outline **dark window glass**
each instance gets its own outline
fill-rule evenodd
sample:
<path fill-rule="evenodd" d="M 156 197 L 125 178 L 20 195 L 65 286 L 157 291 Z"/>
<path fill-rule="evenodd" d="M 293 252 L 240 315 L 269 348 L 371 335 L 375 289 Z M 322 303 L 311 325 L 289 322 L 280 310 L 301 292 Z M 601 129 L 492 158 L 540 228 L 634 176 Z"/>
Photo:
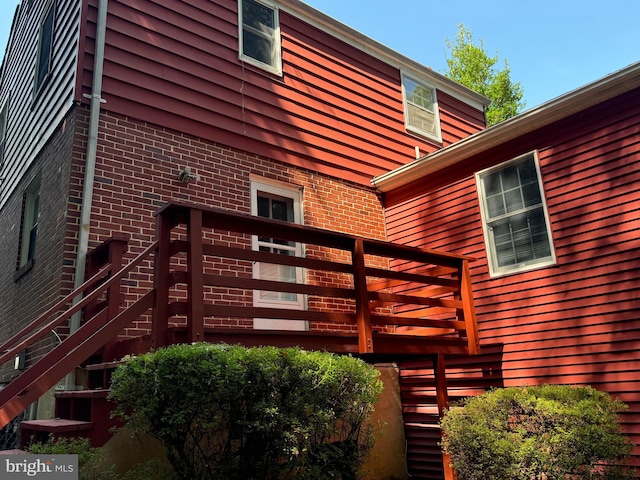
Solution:
<path fill-rule="evenodd" d="M 533 156 L 482 176 L 488 225 L 498 268 L 502 268 L 552 257 L 551 245 L 548 233 L 537 172 Z"/>
<path fill-rule="evenodd" d="M 276 46 L 275 31 L 275 11 L 267 6 L 252 0 L 244 0 L 242 4 L 243 32 L 243 54 L 267 65 L 276 67 L 276 59 L 275 50 Z"/>
<path fill-rule="evenodd" d="M 36 78 L 36 88 L 40 87 L 50 71 L 52 46 L 54 23 L 54 8 L 51 7 L 41 27 Z"/>

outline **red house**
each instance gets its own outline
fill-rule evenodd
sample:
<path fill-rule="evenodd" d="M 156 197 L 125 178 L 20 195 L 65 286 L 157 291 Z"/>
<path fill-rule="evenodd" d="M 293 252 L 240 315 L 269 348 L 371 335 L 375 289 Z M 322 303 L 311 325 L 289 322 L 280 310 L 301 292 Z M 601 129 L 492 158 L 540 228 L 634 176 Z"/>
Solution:
<path fill-rule="evenodd" d="M 635 64 L 374 179 L 374 184 L 384 192 L 388 238 L 393 242 L 459 252 L 479 259 L 470 264 L 482 355 L 448 362 L 449 394 L 464 396 L 491 386 L 551 384 L 587 384 L 621 398 L 630 408 L 623 418 L 623 428 L 635 445 L 640 444 L 640 313 L 638 239 L 640 196 L 637 179 L 640 173 L 640 64 Z M 406 371 L 407 388 L 420 394 L 419 369 Z M 411 416 L 428 411 L 428 401 L 415 398 Z"/>
<path fill-rule="evenodd" d="M 85 431 L 97 445 L 109 439 L 105 431 L 107 372 L 121 356 L 178 341 L 226 341 L 252 344 L 299 345 L 361 355 L 373 362 L 395 362 L 401 374 L 409 469 L 413 478 L 443 478 L 443 463 L 437 443 L 439 431 L 432 418 L 446 404 L 445 373 L 451 391 L 458 393 L 456 381 L 475 387 L 533 381 L 588 383 L 615 393 L 631 404 L 634 367 L 627 367 L 629 390 L 616 390 L 613 373 L 599 382 L 585 377 L 590 368 L 620 359 L 619 376 L 633 344 L 634 319 L 631 259 L 612 246 L 601 257 L 614 258 L 587 275 L 598 242 L 589 236 L 632 204 L 632 195 L 609 197 L 605 175 L 637 159 L 638 67 L 633 67 L 483 132 L 486 99 L 296 0 L 194 0 L 175 2 L 152 0 L 22 0 L 16 11 L 0 79 L 0 361 L 0 408 L 1 440 L 14 441 L 12 418 L 22 419 L 23 437 L 35 433 Z M 487 235 L 493 263 L 489 274 L 480 210 L 482 204 L 489 234 L 512 221 L 477 200 L 474 172 L 491 199 L 506 160 L 533 179 L 520 190 L 539 193 L 533 247 L 536 271 L 509 256 L 505 241 Z M 597 176 L 602 207 L 591 216 L 570 213 L 571 195 Z M 529 351 L 556 351 L 579 381 L 546 369 Z M 595 304 L 568 296 L 577 277 L 608 300 Z M 631 253 L 632 208 L 613 237 Z M 560 331 L 567 328 L 572 354 L 560 354 Z M 519 290 L 535 291 L 531 298 L 546 298 L 539 313 Z M 436 387 L 437 403 L 428 406 L 420 394 Z M 589 219 L 590 227 L 581 238 L 575 218 Z M 629 434 L 637 430 L 634 413 L 624 417 Z M 617 348 L 592 361 L 592 344 L 604 350 Z M 563 179 L 574 174 L 576 188 L 567 189 Z M 482 322 L 478 337 L 473 296 Z M 550 180 L 555 178 L 556 194 L 550 197 Z M 625 170 L 627 186 L 633 172 Z"/>
<path fill-rule="evenodd" d="M 24 1 L 17 8 L 3 64 L 0 91 L 1 160 L 0 173 L 0 276 L 1 408 L 2 425 L 18 415 L 31 420 L 22 424 L 23 436 L 44 431 L 90 430 L 96 444 L 107 440 L 93 429 L 104 411 L 104 383 L 91 372 L 107 368 L 122 355 L 177 341 L 223 341 L 302 346 L 361 354 L 373 361 L 391 361 L 406 353 L 424 356 L 475 353 L 477 340 L 467 257 L 386 243 L 384 207 L 371 179 L 483 129 L 486 99 L 343 25 L 297 0 L 198 0 L 172 3 L 148 0 Z M 409 282 L 424 284 L 421 294 L 396 296 L 391 289 Z M 414 268 L 401 274 L 389 266 L 400 259 Z M 60 380 L 81 363 L 83 370 Z M 401 303 L 411 316 L 394 310 Z M 434 319 L 424 312 L 438 310 Z"/>

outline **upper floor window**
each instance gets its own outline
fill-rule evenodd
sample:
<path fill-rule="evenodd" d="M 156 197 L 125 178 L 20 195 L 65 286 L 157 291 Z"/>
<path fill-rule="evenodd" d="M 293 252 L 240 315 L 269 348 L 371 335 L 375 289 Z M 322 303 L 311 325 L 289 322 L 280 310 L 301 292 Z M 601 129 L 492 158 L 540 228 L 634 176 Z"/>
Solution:
<path fill-rule="evenodd" d="M 23 201 L 22 224 L 22 231 L 19 260 L 18 265 L 20 269 L 27 268 L 32 262 L 35 257 L 37 235 L 40 210 L 40 192 L 41 176 L 39 173 L 30 183 L 25 191 Z"/>
<path fill-rule="evenodd" d="M 276 6 L 261 0 L 239 0 L 239 25 L 240 55 L 241 59 L 276 74 L 280 75 L 282 70 L 281 61 L 280 34 L 278 15 L 278 10 Z"/>
<path fill-rule="evenodd" d="M 0 170 L 3 165 L 5 157 L 4 154 L 5 150 L 6 138 L 7 125 L 8 111 L 8 101 L 6 101 L 2 107 L 0 111 Z"/>
<path fill-rule="evenodd" d="M 540 172 L 536 154 L 532 153 L 477 174 L 477 179 L 490 272 L 492 276 L 523 271 L 542 266 L 554 264 L 555 258 L 546 205 L 540 179 Z"/>
<path fill-rule="evenodd" d="M 430 138 L 441 143 L 441 132 L 440 127 L 437 101 L 435 88 L 422 81 L 404 74 L 402 77 L 402 81 L 406 127 L 410 131 Z"/>
<path fill-rule="evenodd" d="M 49 8 L 40 27 L 37 57 L 35 84 L 35 91 L 37 92 L 48 76 L 51 70 L 52 58 L 55 9 L 53 3 Z"/>

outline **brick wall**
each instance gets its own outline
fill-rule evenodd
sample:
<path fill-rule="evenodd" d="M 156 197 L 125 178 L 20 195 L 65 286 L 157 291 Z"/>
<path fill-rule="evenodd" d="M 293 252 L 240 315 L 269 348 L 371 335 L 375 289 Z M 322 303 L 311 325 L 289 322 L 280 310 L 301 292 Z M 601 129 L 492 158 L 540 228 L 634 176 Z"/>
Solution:
<path fill-rule="evenodd" d="M 62 291 L 71 286 L 68 282 L 73 271 L 68 258 L 65 260 L 64 238 L 67 233 L 69 169 L 75 122 L 75 114 L 72 110 L 29 168 L 9 200 L 0 211 L 0 341 L 6 340 L 58 300 Z M 41 173 L 40 196 L 40 212 L 34 262 L 30 268 L 18 271 L 18 261 L 21 235 L 24 191 L 37 173 Z M 27 365 L 50 348 L 56 340 L 52 334 L 27 351 Z M 0 382 L 5 382 L 14 376 L 13 365 L 6 365 L 0 372 Z"/>
<path fill-rule="evenodd" d="M 116 233 L 129 236 L 129 257 L 145 249 L 155 239 L 155 223 L 154 212 L 168 201 L 190 202 L 250 214 L 250 179 L 277 182 L 302 189 L 304 225 L 379 239 L 385 238 L 382 208 L 373 189 L 267 159 L 249 155 L 223 146 L 224 138 L 218 144 L 204 141 L 181 133 L 105 112 L 101 117 L 90 241 L 93 247 Z M 136 298 L 151 285 L 152 268 L 147 264 L 129 285 L 127 292 L 129 302 Z M 248 304 L 251 300 L 249 294 L 222 290 L 209 290 L 206 301 Z M 250 246 L 250 237 L 230 237 L 224 232 L 212 232 L 208 239 L 230 245 Z M 251 265 L 244 264 L 210 263 L 209 268 L 232 269 L 237 275 L 251 277 Z M 250 327 L 250 319 L 209 319 L 209 322 L 237 327 Z M 187 165 L 200 179 L 187 184 L 179 181 L 178 174 Z M 128 335 L 139 335 L 149 329 L 148 318 L 144 318 L 128 331 Z M 307 249 L 307 256 L 321 258 L 336 258 L 337 252 Z M 307 279 L 314 283 L 348 282 L 348 279 L 325 279 L 319 277 Z M 327 308 L 320 299 L 310 299 L 310 308 Z M 72 177 L 79 173 L 82 162 L 76 159 Z M 177 288 L 171 293 L 184 296 L 184 288 Z M 329 327 L 316 324 L 316 329 Z M 174 262 L 185 262 L 179 258 Z"/>

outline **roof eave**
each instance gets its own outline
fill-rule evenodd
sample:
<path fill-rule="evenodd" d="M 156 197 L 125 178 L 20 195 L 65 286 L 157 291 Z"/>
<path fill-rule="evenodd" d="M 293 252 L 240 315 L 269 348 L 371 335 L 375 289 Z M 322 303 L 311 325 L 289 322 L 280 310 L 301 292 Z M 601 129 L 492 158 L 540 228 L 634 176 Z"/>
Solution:
<path fill-rule="evenodd" d="M 423 77 L 433 83 L 436 88 L 480 110 L 489 105 L 490 99 L 450 79 L 428 67 L 410 58 L 405 56 L 381 43 L 299 0 L 277 0 L 280 6 L 297 17 L 366 53 L 394 67 L 411 71 Z"/>
<path fill-rule="evenodd" d="M 462 162 L 471 156 L 479 154 L 526 134 L 627 92 L 640 87 L 640 61 L 585 86 L 568 93 L 463 139 L 449 146 L 419 158 L 401 167 L 372 179 L 372 184 L 382 192 L 388 192 Z"/>

